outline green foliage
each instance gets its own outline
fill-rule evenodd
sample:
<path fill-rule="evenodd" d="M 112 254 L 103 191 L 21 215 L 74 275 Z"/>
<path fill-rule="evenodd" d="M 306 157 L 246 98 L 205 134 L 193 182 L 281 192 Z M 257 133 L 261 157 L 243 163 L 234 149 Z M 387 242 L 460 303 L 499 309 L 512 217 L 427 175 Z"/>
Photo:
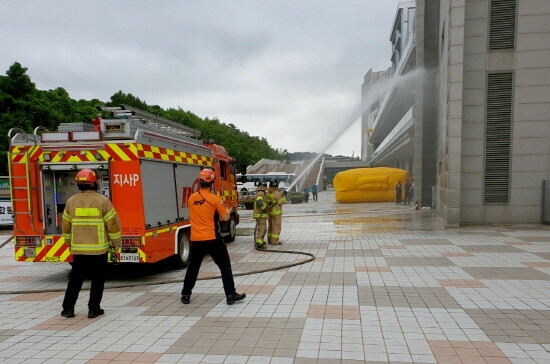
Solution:
<path fill-rule="evenodd" d="M 144 110 L 148 109 L 147 108 L 147 104 L 143 101 L 136 97 L 131 94 L 126 94 L 121 91 L 119 91 L 111 96 L 109 106 L 119 106 L 125 104 Z"/>
<path fill-rule="evenodd" d="M 61 122 L 88 122 L 99 115 L 95 105 L 106 104 L 112 106 L 118 106 L 125 104 L 147 111 L 201 131 L 204 139 L 214 139 L 216 144 L 224 146 L 232 157 L 241 162 L 241 166 L 251 165 L 263 158 L 281 160 L 288 158 L 288 152 L 284 150 L 276 150 L 271 147 L 266 139 L 249 135 L 246 131 L 242 131 L 232 124 L 227 125 L 221 122 L 216 118 L 201 118 L 189 111 L 185 111 L 181 107 L 164 109 L 158 105 L 149 105 L 138 97 L 119 91 L 112 95 L 109 102 L 105 103 L 99 100 L 75 100 L 71 98 L 65 89 L 59 87 L 53 90 L 38 90 L 27 74 L 27 69 L 16 62 L 8 70 L 5 76 L 0 76 L 0 175 L 7 175 L 7 152 L 9 147 L 8 132 L 11 128 L 19 128 L 31 134 L 36 126 L 44 126 L 53 132 Z"/>
<path fill-rule="evenodd" d="M 55 131 L 60 122 L 83 122 L 88 121 L 97 115 L 96 106 L 99 100 L 81 100 L 77 101 L 70 98 L 66 90 L 62 88 L 45 91 L 36 89 L 35 85 L 26 73 L 27 69 L 16 62 L 8 69 L 5 76 L 0 76 L 0 175 L 8 174 L 7 165 L 7 152 L 9 147 L 8 132 L 11 128 L 19 128 L 31 134 L 36 126 L 42 126 Z"/>
<path fill-rule="evenodd" d="M 215 143 L 224 146 L 232 157 L 246 165 L 252 165 L 263 158 L 279 160 L 284 160 L 288 154 L 286 150 L 281 151 L 273 149 L 265 138 L 261 138 L 256 136 L 250 136 L 247 132 L 239 130 L 235 125 L 222 123 L 216 118 L 201 118 L 189 111 L 186 111 L 181 108 L 172 108 L 164 109 L 157 105 L 148 105 L 143 101 L 131 94 L 125 94 L 120 91 L 111 97 L 110 106 L 118 106 L 125 104 L 138 108 L 163 117 L 201 131 L 204 140 L 208 140 L 213 139 Z M 244 170 L 246 173 L 246 166 Z"/>
<path fill-rule="evenodd" d="M 3 91 L 10 95 L 15 99 L 24 98 L 31 94 L 35 89 L 35 85 L 31 82 L 30 77 L 26 74 L 27 68 L 22 67 L 19 63 L 16 62 L 10 67 L 6 73 L 7 77 L 3 79 L 2 83 L 1 83 Z"/>

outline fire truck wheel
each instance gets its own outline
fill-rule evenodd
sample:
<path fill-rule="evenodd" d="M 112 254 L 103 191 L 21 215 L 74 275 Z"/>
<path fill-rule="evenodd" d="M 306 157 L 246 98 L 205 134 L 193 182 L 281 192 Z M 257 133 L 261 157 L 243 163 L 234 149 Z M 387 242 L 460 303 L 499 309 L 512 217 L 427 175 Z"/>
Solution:
<path fill-rule="evenodd" d="M 178 244 L 178 249 L 177 253 L 173 258 L 175 268 L 180 269 L 185 267 L 188 265 L 190 253 L 191 248 L 188 233 L 183 231 L 179 233 Z"/>
<path fill-rule="evenodd" d="M 229 221 L 229 233 L 228 235 L 224 237 L 224 242 L 229 243 L 234 242 L 236 237 L 236 223 L 234 215 L 233 217 L 232 215 Z"/>

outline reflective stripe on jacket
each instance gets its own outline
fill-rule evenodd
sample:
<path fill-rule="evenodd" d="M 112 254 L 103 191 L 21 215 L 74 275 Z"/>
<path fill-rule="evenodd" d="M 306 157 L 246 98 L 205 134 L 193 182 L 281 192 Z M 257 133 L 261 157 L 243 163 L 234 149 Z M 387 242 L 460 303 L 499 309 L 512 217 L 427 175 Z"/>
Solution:
<path fill-rule="evenodd" d="M 268 204 L 268 200 L 266 195 L 266 191 L 260 190 L 256 192 L 256 193 L 254 201 L 254 209 L 253 218 L 267 218 L 268 216 L 267 212 Z"/>
<path fill-rule="evenodd" d="M 105 254 L 108 250 L 110 242 L 116 247 L 120 246 L 121 236 L 121 226 L 119 218 L 110 200 L 94 191 L 90 190 L 86 190 L 68 199 L 63 215 L 62 231 L 65 242 L 70 248 L 72 254 L 85 255 L 98 255 Z"/>
<path fill-rule="evenodd" d="M 273 187 L 273 191 L 270 187 L 268 195 L 270 198 L 270 204 L 269 215 L 282 215 L 283 212 L 282 207 L 286 202 L 286 197 L 279 192 L 277 188 Z"/>

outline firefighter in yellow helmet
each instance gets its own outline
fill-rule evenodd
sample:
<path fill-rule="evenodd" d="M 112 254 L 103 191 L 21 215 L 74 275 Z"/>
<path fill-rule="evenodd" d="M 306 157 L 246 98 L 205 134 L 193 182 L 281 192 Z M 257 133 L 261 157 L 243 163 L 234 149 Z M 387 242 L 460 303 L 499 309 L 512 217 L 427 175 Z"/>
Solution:
<path fill-rule="evenodd" d="M 104 314 L 104 310 L 100 306 L 104 289 L 105 275 L 108 259 L 108 250 L 111 244 L 118 248 L 121 243 L 121 226 L 119 218 L 110 200 L 104 196 L 98 193 L 97 174 L 90 169 L 83 169 L 76 174 L 75 182 L 81 192 L 69 198 L 63 212 L 62 231 L 65 242 L 68 246 L 73 257 L 72 264 L 72 270 L 65 294 L 61 316 L 69 318 L 75 317 L 74 308 L 85 277 L 89 275 L 91 282 L 88 318 L 94 318 Z"/>
<path fill-rule="evenodd" d="M 254 237 L 255 240 L 254 243 L 255 248 L 260 249 L 266 249 L 266 244 L 264 238 L 267 228 L 268 212 L 269 202 L 267 196 L 267 190 L 265 182 L 259 182 L 257 188 L 254 200 L 254 209 L 253 216 L 256 221 L 256 225 Z"/>
<path fill-rule="evenodd" d="M 268 239 L 268 243 L 274 245 L 280 245 L 282 244 L 279 240 L 281 230 L 282 214 L 283 212 L 282 207 L 286 202 L 286 193 L 280 193 L 278 186 L 279 184 L 278 180 L 272 180 L 268 189 L 267 195 L 269 200 L 268 219 L 269 222 L 267 235 Z"/>

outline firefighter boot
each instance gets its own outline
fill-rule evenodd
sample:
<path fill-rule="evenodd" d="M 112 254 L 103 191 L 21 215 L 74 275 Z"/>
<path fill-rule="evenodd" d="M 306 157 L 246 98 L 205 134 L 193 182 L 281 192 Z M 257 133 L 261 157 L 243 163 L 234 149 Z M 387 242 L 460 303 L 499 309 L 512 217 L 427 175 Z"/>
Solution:
<path fill-rule="evenodd" d="M 246 296 L 246 294 L 240 294 L 236 292 L 234 292 L 231 294 L 226 296 L 228 306 L 229 305 L 231 305 L 238 301 L 243 300 Z"/>
<path fill-rule="evenodd" d="M 190 302 L 190 297 L 192 296 L 188 295 L 182 295 L 181 300 L 182 303 L 185 304 L 189 304 Z"/>
<path fill-rule="evenodd" d="M 104 310 L 102 309 L 90 309 L 88 313 L 88 318 L 95 318 L 99 316 L 104 314 Z"/>
<path fill-rule="evenodd" d="M 264 250 L 268 247 L 266 247 L 266 243 L 265 242 L 263 243 L 255 243 L 254 246 L 256 249 L 262 250 Z"/>
<path fill-rule="evenodd" d="M 75 317 L 74 310 L 75 309 L 65 309 L 61 312 L 61 316 L 68 318 L 72 318 Z"/>

